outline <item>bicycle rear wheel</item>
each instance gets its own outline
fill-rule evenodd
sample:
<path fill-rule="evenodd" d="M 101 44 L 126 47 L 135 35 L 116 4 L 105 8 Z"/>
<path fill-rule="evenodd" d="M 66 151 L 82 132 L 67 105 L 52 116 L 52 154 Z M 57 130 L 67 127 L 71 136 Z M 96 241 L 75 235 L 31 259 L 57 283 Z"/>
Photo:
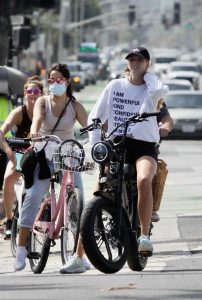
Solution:
<path fill-rule="evenodd" d="M 16 251 L 18 243 L 19 229 L 18 223 L 19 215 L 18 207 L 18 203 L 17 201 L 13 216 L 11 231 L 11 240 L 10 242 L 11 252 L 14 257 L 16 256 Z"/>
<path fill-rule="evenodd" d="M 118 234 L 116 225 L 117 223 L 116 211 L 113 202 L 109 199 L 101 197 L 96 197 L 86 205 L 82 214 L 81 223 L 81 233 L 84 249 L 91 263 L 99 270 L 104 273 L 114 273 L 119 271 L 123 267 L 125 263 L 127 258 L 128 246 L 128 236 L 125 215 L 122 213 L 122 217 L 120 234 Z"/>
<path fill-rule="evenodd" d="M 130 237 L 130 246 L 129 248 L 127 260 L 128 266 L 131 270 L 136 271 L 142 271 L 146 266 L 148 261 L 148 257 L 141 255 L 138 250 L 138 239 L 140 235 L 140 230 L 139 219 L 137 215 L 136 217 L 138 221 L 138 222 L 136 226 L 135 231 L 131 232 Z"/>
<path fill-rule="evenodd" d="M 137 190 L 133 187 L 135 187 L 135 182 L 130 180 L 126 182 L 128 197 L 129 201 L 127 211 L 128 209 L 128 213 L 132 226 L 132 230 L 129 235 L 130 239 L 129 238 L 130 246 L 128 252 L 127 263 L 129 268 L 134 271 L 141 271 L 146 267 L 148 259 L 148 257 L 141 255 L 138 250 L 138 239 L 141 233 L 140 226 L 139 218 L 137 208 L 137 196 L 138 198 Z"/>
<path fill-rule="evenodd" d="M 39 233 L 41 232 L 36 233 L 31 230 L 30 233 L 28 240 L 28 256 L 30 264 L 31 270 L 36 274 L 42 273 L 46 265 L 50 251 L 51 241 L 46 234 Z"/>
<path fill-rule="evenodd" d="M 67 211 L 66 218 L 66 225 L 62 228 L 61 237 L 61 254 L 62 264 L 66 264 L 70 256 L 72 256 L 76 250 L 77 245 L 79 236 L 80 226 L 80 221 L 83 208 L 83 201 L 80 190 L 77 188 L 72 189 L 67 195 L 67 206 L 66 213 Z"/>

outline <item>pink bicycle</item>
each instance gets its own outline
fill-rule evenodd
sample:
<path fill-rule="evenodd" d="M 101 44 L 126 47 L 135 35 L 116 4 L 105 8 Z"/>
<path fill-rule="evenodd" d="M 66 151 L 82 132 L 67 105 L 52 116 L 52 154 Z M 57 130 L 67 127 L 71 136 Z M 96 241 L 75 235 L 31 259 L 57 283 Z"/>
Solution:
<path fill-rule="evenodd" d="M 41 205 L 37 214 L 33 227 L 30 231 L 29 239 L 27 244 L 28 254 L 31 270 L 35 273 L 41 273 L 44 269 L 46 265 L 50 251 L 50 247 L 56 246 L 55 240 L 61 238 L 61 255 L 62 263 L 64 264 L 68 261 L 69 257 L 73 255 L 76 249 L 79 235 L 81 214 L 83 209 L 83 200 L 80 188 L 74 184 L 74 173 L 88 171 L 94 169 L 95 165 L 94 163 L 87 163 L 83 146 L 78 141 L 72 140 L 68 140 L 58 143 L 58 138 L 55 136 L 55 141 L 54 152 L 52 156 L 54 167 L 54 172 L 50 180 L 50 188 Z M 54 141 L 53 136 L 41 137 L 42 141 L 49 140 Z"/>

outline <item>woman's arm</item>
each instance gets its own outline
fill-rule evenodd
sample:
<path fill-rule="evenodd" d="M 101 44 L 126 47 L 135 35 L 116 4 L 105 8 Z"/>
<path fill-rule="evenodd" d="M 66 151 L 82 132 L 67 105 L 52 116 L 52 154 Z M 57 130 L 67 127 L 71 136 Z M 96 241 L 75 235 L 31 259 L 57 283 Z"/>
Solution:
<path fill-rule="evenodd" d="M 22 119 L 22 108 L 20 107 L 18 107 L 12 111 L 8 116 L 4 123 L 2 125 L 0 131 L 0 147 L 6 154 L 9 160 L 11 160 L 15 166 L 16 161 L 15 156 L 15 155 L 10 147 L 6 141 L 5 137 L 4 137 L 8 131 L 10 131 L 14 126 L 19 125 Z"/>
<path fill-rule="evenodd" d="M 9 146 L 0 128 L 0 148 L 3 149 L 1 150 L 5 152 L 9 160 L 12 161 L 12 162 L 15 167 L 16 161 L 15 154 Z"/>
<path fill-rule="evenodd" d="M 113 84 L 113 81 L 109 82 L 102 92 L 99 97 L 96 103 L 90 112 L 88 118 L 88 124 L 90 124 L 92 123 L 92 119 L 97 118 L 99 118 L 103 125 L 108 119 L 108 114 L 109 116 L 108 109 L 109 109 L 108 100 L 109 98 L 111 85 Z M 91 147 L 92 146 L 97 142 L 101 140 L 101 130 L 99 129 L 95 129 L 97 130 L 90 131 L 88 132 L 90 143 Z"/>
<path fill-rule="evenodd" d="M 87 126 L 87 113 L 83 105 L 80 103 L 76 101 L 75 103 L 74 101 L 74 108 L 76 113 L 76 117 L 77 121 L 81 124 L 80 125 L 84 127 Z"/>
<path fill-rule="evenodd" d="M 39 97 L 36 101 L 36 102 L 34 106 L 33 115 L 32 124 L 30 129 L 30 133 L 31 137 L 35 137 L 39 135 L 39 131 L 40 129 L 45 116 L 45 98 L 43 97 Z"/>
<path fill-rule="evenodd" d="M 1 127 L 2 134 L 5 136 L 7 132 L 8 132 L 15 126 L 20 124 L 22 120 L 22 107 L 20 107 L 22 106 L 18 107 L 12 111 L 10 113 L 7 118 L 4 122 Z"/>

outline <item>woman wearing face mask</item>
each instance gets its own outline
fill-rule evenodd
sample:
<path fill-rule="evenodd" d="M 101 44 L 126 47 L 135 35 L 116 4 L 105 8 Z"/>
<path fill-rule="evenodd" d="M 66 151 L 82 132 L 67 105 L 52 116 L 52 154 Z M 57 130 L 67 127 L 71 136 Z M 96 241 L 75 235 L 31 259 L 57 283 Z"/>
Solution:
<path fill-rule="evenodd" d="M 16 172 L 15 169 L 16 161 L 15 154 L 9 146 L 4 137 L 11 129 L 15 129 L 15 136 L 23 138 L 28 136 L 30 129 L 32 121 L 33 111 L 36 99 L 43 94 L 43 86 L 36 75 L 32 77 L 28 78 L 24 86 L 24 104 L 16 108 L 10 113 L 5 121 L 1 127 L 0 132 L 0 146 L 2 150 L 6 153 L 9 160 L 6 169 L 4 177 L 3 192 L 3 197 L 5 212 L 7 220 L 6 223 L 6 227 L 4 239 L 10 239 L 13 214 L 13 204 L 15 197 L 16 199 L 14 188 L 15 182 L 21 177 L 20 173 Z"/>
<path fill-rule="evenodd" d="M 74 139 L 74 127 L 76 120 L 83 126 L 87 126 L 87 114 L 83 106 L 78 102 L 76 100 L 72 93 L 70 74 L 68 67 L 64 64 L 54 64 L 50 69 L 48 73 L 49 95 L 40 97 L 37 101 L 34 109 L 33 120 L 30 132 L 32 137 L 47 135 L 51 134 L 53 128 L 65 106 L 68 101 L 70 101 L 65 110 L 53 134 L 59 137 L 63 140 L 70 139 Z M 21 219 L 19 235 L 19 242 L 17 250 L 15 265 L 15 270 L 19 271 L 25 268 L 26 263 L 25 263 L 27 252 L 25 247 L 29 231 L 32 226 L 40 204 L 46 191 L 47 191 L 49 185 L 50 179 L 45 179 L 41 180 L 38 178 L 39 166 L 37 166 L 34 173 L 34 181 L 32 187 L 27 190 L 26 196 L 24 201 L 21 215 Z M 79 174 L 75 174 L 75 182 L 80 188 L 82 191 L 82 183 Z M 51 169 L 52 162 L 47 161 Z"/>

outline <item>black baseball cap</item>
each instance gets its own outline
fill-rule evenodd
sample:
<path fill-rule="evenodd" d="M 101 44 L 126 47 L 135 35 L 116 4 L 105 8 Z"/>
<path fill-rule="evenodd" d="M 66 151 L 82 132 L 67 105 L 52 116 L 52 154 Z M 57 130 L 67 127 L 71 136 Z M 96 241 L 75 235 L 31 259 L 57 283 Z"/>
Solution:
<path fill-rule="evenodd" d="M 148 51 L 145 47 L 137 47 L 133 49 L 125 58 L 126 59 L 128 59 L 134 55 L 136 55 L 143 58 L 150 60 L 150 55 Z"/>

